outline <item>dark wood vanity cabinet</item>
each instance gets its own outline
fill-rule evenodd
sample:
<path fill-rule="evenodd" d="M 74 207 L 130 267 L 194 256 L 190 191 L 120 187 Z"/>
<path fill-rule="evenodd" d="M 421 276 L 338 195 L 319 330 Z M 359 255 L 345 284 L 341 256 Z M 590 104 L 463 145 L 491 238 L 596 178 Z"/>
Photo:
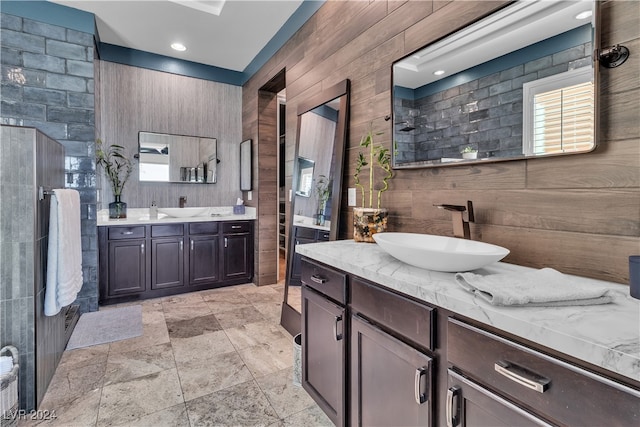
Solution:
<path fill-rule="evenodd" d="M 433 402 L 433 358 L 389 334 L 357 315 L 351 316 L 350 412 L 351 426 L 360 426 L 382 425 L 387 426 L 432 426 Z"/>
<path fill-rule="evenodd" d="M 253 272 L 253 221 L 222 221 L 142 225 L 138 226 L 102 226 L 98 228 L 99 249 L 100 305 L 162 296 L 229 285 L 245 283 L 252 280 Z"/>
<path fill-rule="evenodd" d="M 287 269 L 288 272 L 287 285 L 300 286 L 302 282 L 301 281 L 302 268 L 301 264 L 302 256 L 295 251 L 295 246 L 297 245 L 320 242 L 325 241 L 329 241 L 330 237 L 328 230 L 324 230 L 300 226 L 294 226 L 292 232 L 294 237 L 293 242 L 293 247 L 289 249 L 290 265 L 291 267 Z"/>
<path fill-rule="evenodd" d="M 350 355 L 350 418 L 352 426 L 385 425 L 432 426 L 434 409 L 434 363 L 435 356 L 433 352 L 435 313 L 433 308 L 388 291 L 353 276 L 350 281 L 351 342 Z"/>
<path fill-rule="evenodd" d="M 449 424 L 455 426 L 495 425 L 486 422 L 496 422 L 488 415 L 500 416 L 505 422 L 497 425 L 559 425 L 582 426 L 621 426 L 640 425 L 640 392 L 580 367 L 481 328 L 451 317 L 447 326 L 447 357 L 450 367 L 448 378 L 449 386 L 446 412 Z"/>
<path fill-rule="evenodd" d="M 216 261 L 220 256 L 220 239 L 218 233 L 219 222 L 209 222 L 207 223 L 194 223 L 188 224 L 189 228 L 189 286 L 195 286 L 215 282 L 219 280 L 219 266 Z"/>
<path fill-rule="evenodd" d="M 475 321 L 309 259 L 302 258 L 302 282 L 303 386 L 337 426 L 397 425 L 489 427 L 500 426 L 640 426 L 640 384 L 631 380 L 612 375 L 601 369 Z"/>
<path fill-rule="evenodd" d="M 346 381 L 346 362 L 348 331 L 346 312 L 346 276 L 304 259 L 301 264 L 302 288 L 302 386 L 313 398 L 337 427 L 345 425 Z"/>
<path fill-rule="evenodd" d="M 150 227 L 151 233 L 150 250 L 151 260 L 150 264 L 151 268 L 150 288 L 153 290 L 180 287 L 185 285 L 184 236 L 184 228 L 183 224 L 171 224 L 169 225 L 153 225 Z"/>
<path fill-rule="evenodd" d="M 105 243 L 101 251 L 101 256 L 104 252 L 104 257 L 112 261 L 109 263 L 105 264 L 106 274 L 101 274 L 105 281 L 104 298 L 124 296 L 143 292 L 146 288 L 147 265 L 146 258 L 146 239 L 131 238 L 120 240 L 111 240 Z M 124 233 L 131 230 L 123 230 L 120 232 Z"/>
<path fill-rule="evenodd" d="M 253 222 L 244 221 L 246 222 L 223 223 L 222 250 L 222 271 L 221 269 L 222 280 L 249 280 L 253 275 Z"/>

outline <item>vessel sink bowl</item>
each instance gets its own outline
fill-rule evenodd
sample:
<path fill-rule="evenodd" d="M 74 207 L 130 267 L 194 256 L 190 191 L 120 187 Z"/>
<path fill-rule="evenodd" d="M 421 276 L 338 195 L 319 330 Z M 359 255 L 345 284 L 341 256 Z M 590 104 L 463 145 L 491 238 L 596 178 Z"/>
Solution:
<path fill-rule="evenodd" d="M 163 213 L 170 217 L 180 218 L 184 218 L 200 216 L 204 215 L 207 212 L 208 208 L 204 207 L 187 207 L 183 208 L 158 208 L 158 213 Z"/>
<path fill-rule="evenodd" d="M 374 234 L 373 238 L 380 247 L 392 256 L 408 264 L 425 269 L 444 272 L 463 272 L 477 269 L 498 261 L 504 258 L 511 251 L 502 247 L 487 243 L 451 237 L 412 233 L 388 232 Z"/>

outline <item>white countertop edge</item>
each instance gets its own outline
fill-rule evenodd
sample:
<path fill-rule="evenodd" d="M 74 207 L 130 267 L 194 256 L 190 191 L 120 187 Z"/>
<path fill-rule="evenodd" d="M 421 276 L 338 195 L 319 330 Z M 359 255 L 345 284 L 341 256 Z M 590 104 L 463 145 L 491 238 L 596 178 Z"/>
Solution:
<path fill-rule="evenodd" d="M 586 278 L 578 279 L 611 287 L 616 296 L 613 303 L 600 305 L 565 307 L 500 307 L 492 305 L 464 290 L 454 281 L 454 273 L 435 272 L 414 267 L 393 258 L 375 244 L 356 243 L 352 239 L 295 246 L 300 254 L 392 289 L 486 324 L 560 352 L 640 382 L 640 301 L 630 297 L 628 287 L 619 284 Z M 530 268 L 504 263 L 497 263 L 475 271 L 479 274 L 526 271 Z"/>
<path fill-rule="evenodd" d="M 97 217 L 97 226 L 141 225 L 152 224 L 175 223 L 198 222 L 223 221 L 246 220 L 256 220 L 256 207 L 245 207 L 245 214 L 233 214 L 233 206 L 227 206 L 225 207 L 208 207 L 208 211 L 204 215 L 192 217 L 180 218 L 170 217 L 159 212 L 158 219 L 149 219 L 149 208 L 131 208 L 127 210 L 127 218 L 121 219 L 109 219 L 108 213 L 108 209 L 103 209 L 98 212 Z"/>

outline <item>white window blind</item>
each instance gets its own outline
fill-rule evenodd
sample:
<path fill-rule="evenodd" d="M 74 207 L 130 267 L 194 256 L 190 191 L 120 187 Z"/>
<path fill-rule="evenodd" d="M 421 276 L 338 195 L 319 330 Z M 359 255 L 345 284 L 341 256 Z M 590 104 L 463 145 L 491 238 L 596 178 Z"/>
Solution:
<path fill-rule="evenodd" d="M 527 83 L 523 86 L 525 103 L 524 108 L 524 154 L 531 155 L 564 153 L 568 152 L 589 151 L 594 145 L 594 91 L 591 67 L 585 69 L 574 70 Z"/>

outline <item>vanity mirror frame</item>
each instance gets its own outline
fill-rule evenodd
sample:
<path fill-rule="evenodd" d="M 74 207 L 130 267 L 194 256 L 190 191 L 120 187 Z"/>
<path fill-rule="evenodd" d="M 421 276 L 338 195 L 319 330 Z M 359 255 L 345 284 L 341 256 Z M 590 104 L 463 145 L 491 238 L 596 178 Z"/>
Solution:
<path fill-rule="evenodd" d="M 416 68 L 415 64 L 407 62 L 432 53 L 441 55 L 437 58 L 446 57 L 448 53 L 457 53 L 461 49 L 455 47 L 462 34 L 469 33 L 469 28 L 474 28 L 478 31 L 497 32 L 494 26 L 503 20 L 502 16 L 511 10 L 526 9 L 530 6 L 523 2 L 511 2 L 477 19 L 472 22 L 445 35 L 396 61 L 392 64 L 391 77 L 391 107 L 393 119 L 391 124 L 394 144 L 392 152 L 392 168 L 397 169 L 406 169 L 463 166 L 517 160 L 552 157 L 587 153 L 596 149 L 598 143 L 599 121 L 599 90 L 600 86 L 599 63 L 597 52 L 600 46 L 600 4 L 598 0 L 594 0 L 588 3 L 594 15 L 582 25 L 591 24 L 592 35 L 591 40 L 591 52 L 587 51 L 585 57 L 589 56 L 591 61 L 593 85 L 593 141 L 590 148 L 578 151 L 543 154 L 525 154 L 515 155 L 511 154 L 507 157 L 501 157 L 495 153 L 501 149 L 494 150 L 490 148 L 481 149 L 477 159 L 462 159 L 462 151 L 455 156 L 442 154 L 440 158 L 410 160 L 411 154 L 404 161 L 400 139 L 406 139 L 409 144 L 417 144 L 415 137 L 411 142 L 409 136 L 403 137 L 411 132 L 412 137 L 418 131 L 414 132 L 419 125 L 429 125 L 415 120 L 416 114 L 413 110 L 413 120 L 407 120 L 407 114 L 399 114 L 396 110 L 403 99 L 398 94 L 403 90 L 401 86 L 397 87 L 397 77 L 402 71 L 397 67 Z M 462 82 L 452 84 L 451 90 L 454 90 L 473 80 L 463 80 L 465 72 L 485 65 L 496 59 L 507 57 L 510 53 L 499 53 L 483 61 L 478 65 L 459 71 L 454 70 L 448 77 Z M 474 145 L 464 140 L 466 135 L 459 133 L 443 135 L 441 139 L 449 139 L 449 143 L 441 147 L 437 145 L 431 148 L 453 151 L 467 145 Z M 428 142 L 435 142 L 439 136 L 433 135 L 431 140 L 420 141 L 426 145 L 431 146 Z M 519 137 L 517 133 L 512 133 L 511 139 L 519 138 L 524 139 L 522 129 Z M 442 129 L 449 132 L 456 126 L 450 125 Z M 440 63 L 436 68 L 441 69 L 447 67 Z M 432 91 L 436 94 L 443 93 L 438 89 Z M 417 116 L 426 116 L 424 112 L 420 111 Z M 476 33 L 478 39 L 482 38 L 481 33 Z M 474 132 L 470 125 L 468 132 Z M 416 89 L 422 89 L 426 86 L 421 86 Z M 454 141 L 448 138 L 459 138 Z M 545 42 L 542 40 L 533 44 Z M 432 70 L 424 71 L 430 74 Z M 405 133 L 400 132 L 401 127 Z M 432 83 L 437 84 L 438 80 Z"/>
<path fill-rule="evenodd" d="M 300 155 L 300 143 L 302 118 L 304 114 L 335 100 L 339 100 L 339 108 L 333 143 L 332 160 L 330 168 L 331 190 L 331 215 L 326 219 L 330 221 L 329 234 L 329 240 L 336 240 L 339 232 L 341 195 L 345 150 L 348 138 L 348 130 L 350 95 L 350 81 L 346 79 L 298 104 L 297 115 L 297 126 L 295 152 L 293 165 L 292 186 L 291 191 L 292 197 L 288 218 L 288 238 L 285 288 L 281 314 L 281 325 L 294 336 L 300 332 L 301 326 L 301 313 L 288 303 L 289 291 L 289 279 L 294 256 L 294 223 L 296 198 L 301 197 L 306 199 L 310 196 L 298 195 L 300 167 L 298 160 Z M 323 174 L 315 167 L 314 176 Z"/>
<path fill-rule="evenodd" d="M 217 138 L 144 131 L 138 131 L 138 152 L 136 156 L 139 162 L 138 178 L 140 182 L 159 182 L 189 184 L 215 184 L 217 180 L 217 171 L 218 155 Z M 164 164 L 168 166 L 167 179 L 149 179 L 143 176 L 144 172 L 142 165 Z M 177 164 L 173 164 L 176 160 L 176 152 L 193 160 L 188 164 L 183 164 L 179 159 Z M 166 155 L 166 160 L 161 158 Z M 174 158 L 170 159 L 173 154 Z"/>

